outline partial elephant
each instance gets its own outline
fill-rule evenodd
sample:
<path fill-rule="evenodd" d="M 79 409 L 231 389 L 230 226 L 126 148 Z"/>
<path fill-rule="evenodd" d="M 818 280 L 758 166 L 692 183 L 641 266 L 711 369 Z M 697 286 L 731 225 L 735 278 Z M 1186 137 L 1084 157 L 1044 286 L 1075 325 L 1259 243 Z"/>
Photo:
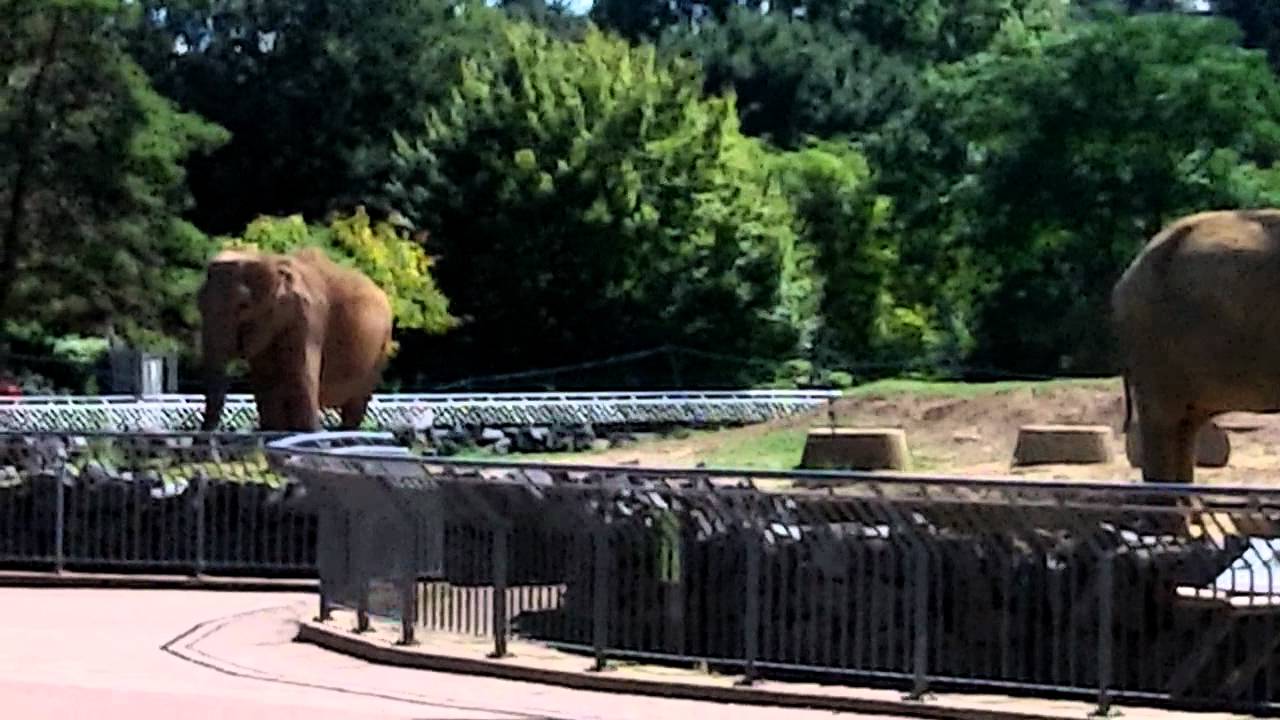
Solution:
<path fill-rule="evenodd" d="M 335 264 L 318 249 L 308 248 L 285 255 L 226 249 L 211 260 L 197 300 L 202 319 L 201 346 L 207 397 L 201 429 L 212 431 L 220 421 L 228 385 L 225 366 L 234 358 L 245 359 L 259 414 L 261 431 L 315 431 L 321 428 L 321 408 L 337 407 L 340 412 L 342 429 L 356 429 L 363 420 L 370 398 L 384 370 L 390 347 L 393 320 L 391 306 L 384 292 L 364 274 Z"/>
<path fill-rule="evenodd" d="M 1196 439 L 1201 426 L 1216 415 L 1231 411 L 1265 413 L 1280 411 L 1280 209 L 1203 212 L 1183 217 L 1165 227 L 1143 248 L 1112 289 L 1112 315 L 1124 378 L 1126 434 L 1136 413 L 1141 444 L 1140 465 L 1144 482 L 1193 483 Z"/>

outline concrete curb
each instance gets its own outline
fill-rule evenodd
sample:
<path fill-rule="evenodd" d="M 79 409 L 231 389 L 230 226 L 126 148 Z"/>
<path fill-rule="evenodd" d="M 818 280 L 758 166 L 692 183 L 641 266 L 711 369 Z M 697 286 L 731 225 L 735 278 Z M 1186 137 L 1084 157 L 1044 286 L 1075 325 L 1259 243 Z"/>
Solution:
<path fill-rule="evenodd" d="M 0 587 L 15 587 L 38 588 L 46 587 L 112 589 L 144 589 L 160 590 L 183 589 L 210 591 L 249 592 L 314 592 L 319 588 L 316 580 L 195 576 L 163 575 L 136 575 L 91 573 L 0 571 Z"/>
<path fill-rule="evenodd" d="M 979 708 L 952 707 L 905 701 L 890 701 L 771 690 L 749 687 L 719 687 L 669 681 L 636 679 L 583 672 L 578 673 L 507 664 L 497 660 L 481 660 L 431 653 L 420 648 L 412 649 L 390 646 L 364 639 L 349 632 L 308 620 L 300 620 L 295 641 L 307 643 L 374 663 L 441 672 L 484 676 L 592 691 L 725 703 L 828 710 L 832 711 L 949 720 L 1063 720 L 1065 716 Z"/>

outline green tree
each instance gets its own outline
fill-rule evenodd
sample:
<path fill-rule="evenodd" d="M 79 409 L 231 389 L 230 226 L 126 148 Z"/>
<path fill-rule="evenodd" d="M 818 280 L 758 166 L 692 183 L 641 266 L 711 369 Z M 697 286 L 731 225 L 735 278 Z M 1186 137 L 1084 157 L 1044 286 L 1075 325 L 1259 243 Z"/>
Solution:
<path fill-rule="evenodd" d="M 428 114 L 420 131 L 399 141 L 394 178 L 387 186 L 391 200 L 433 236 L 441 259 L 438 278 L 460 315 L 472 321 L 462 329 L 472 372 L 556 364 L 673 343 L 746 357 L 785 357 L 796 352 L 813 314 L 809 256 L 795 237 L 788 199 L 769 182 L 766 148 L 740 134 L 732 98 L 703 99 L 696 66 L 659 60 L 651 46 L 634 47 L 591 30 L 580 43 L 560 42 L 533 27 L 513 23 L 495 42 L 493 52 L 467 61 L 450 101 Z"/>
<path fill-rule="evenodd" d="M 966 235 L 995 285 L 981 321 L 981 359 L 993 364 L 1043 371 L 1100 371 L 1110 369 L 1110 336 L 1105 331 L 1107 293 L 1117 276 L 1146 239 L 1174 216 L 1210 207 L 1233 206 L 1275 196 L 1273 163 L 1280 154 L 1280 86 L 1261 52 L 1241 48 L 1239 30 L 1229 21 L 1172 14 L 1144 14 L 1082 23 L 1034 48 L 984 55 L 949 70 L 942 109 L 955 115 L 971 144 L 966 174 L 957 178 L 949 199 L 974 210 Z"/>
<path fill-rule="evenodd" d="M 888 199 L 873 193 L 871 168 L 856 147 L 842 142 L 823 142 L 777 156 L 772 164 L 796 211 L 798 236 L 815 251 L 814 277 L 819 289 L 818 319 L 812 353 L 823 365 L 842 367 L 879 360 L 899 338 L 892 283 L 898 260 L 894 239 L 885 233 L 890 212 Z M 905 349 L 908 355 L 925 351 L 921 342 Z"/>
<path fill-rule="evenodd" d="M 256 216 L 302 213 L 310 220 L 318 220 L 331 210 L 349 210 L 363 201 L 364 179 L 378 170 L 375 160 L 384 157 L 393 131 L 420 116 L 425 107 L 447 96 L 458 59 L 484 44 L 500 15 L 477 0 L 269 0 L 140 0 L 148 20 L 133 37 L 133 50 L 163 93 L 231 131 L 233 140 L 191 169 L 191 186 L 199 204 L 190 218 L 207 233 L 236 233 Z"/>
<path fill-rule="evenodd" d="M 743 131 L 783 146 L 796 147 L 807 136 L 858 135 L 882 126 L 892 115 L 913 104 L 919 69 L 914 63 L 888 54 L 855 31 L 841 31 L 826 22 L 807 22 L 776 14 L 765 14 L 734 7 L 723 21 L 711 21 L 694 30 L 681 26 L 669 30 L 663 37 L 662 50 L 695 59 L 703 68 L 708 93 L 735 92 Z"/>
<path fill-rule="evenodd" d="M 189 206 L 183 163 L 194 154 L 212 149 L 227 138 L 222 130 L 182 111 L 152 90 L 144 73 L 123 50 L 119 31 L 134 19 L 115 3 L 89 0 L 14 0 L 0 8 L 4 39 L 0 43 L 0 65 L 7 82 L 0 86 L 0 270 L 0 316 L 6 332 L 29 339 L 48 335 L 99 334 L 113 329 L 128 338 L 151 345 L 190 326 L 193 318 L 188 295 L 198 282 L 199 268 L 210 246 L 207 238 L 179 217 Z"/>
<path fill-rule="evenodd" d="M 1250 47 L 1259 48 L 1266 51 L 1274 69 L 1280 70 L 1280 4 L 1257 0 L 1214 0 L 1212 7 L 1213 13 L 1232 19 L 1241 27 L 1245 44 Z"/>

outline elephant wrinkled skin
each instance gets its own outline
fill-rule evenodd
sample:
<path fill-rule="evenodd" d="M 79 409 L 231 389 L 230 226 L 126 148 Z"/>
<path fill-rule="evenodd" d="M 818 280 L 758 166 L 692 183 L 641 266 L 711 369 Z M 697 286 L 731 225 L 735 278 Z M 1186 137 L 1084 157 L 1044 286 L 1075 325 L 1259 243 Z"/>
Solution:
<path fill-rule="evenodd" d="M 1198 430 L 1213 416 L 1230 411 L 1268 413 L 1280 411 L 1280 209 L 1203 212 L 1183 217 L 1166 226 L 1144 247 L 1112 289 L 1113 322 L 1125 379 L 1125 432 L 1135 414 L 1142 447 L 1141 465 L 1143 482 L 1191 483 L 1194 479 L 1194 457 Z"/>
<path fill-rule="evenodd" d="M 362 273 L 335 264 L 318 249 L 307 248 L 285 255 L 226 249 L 211 260 L 197 300 L 202 319 L 201 349 L 206 381 L 206 400 L 202 431 L 212 431 L 220 421 L 227 388 L 226 365 L 235 357 L 246 361 L 263 431 L 312 431 L 320 429 L 321 408 L 338 407 L 344 429 L 355 429 L 363 420 L 369 400 L 381 376 L 391 344 L 392 308 L 384 292 Z"/>

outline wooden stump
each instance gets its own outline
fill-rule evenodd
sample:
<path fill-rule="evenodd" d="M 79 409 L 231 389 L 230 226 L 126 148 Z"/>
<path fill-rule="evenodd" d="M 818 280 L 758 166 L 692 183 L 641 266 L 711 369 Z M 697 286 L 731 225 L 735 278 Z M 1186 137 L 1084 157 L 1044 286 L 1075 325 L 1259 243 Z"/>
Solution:
<path fill-rule="evenodd" d="M 1110 462 L 1113 457 L 1109 442 L 1112 430 L 1106 426 L 1080 425 L 1031 425 L 1020 428 L 1014 452 L 1014 465 L 1021 466 L 1043 464 L 1089 464 Z"/>
<path fill-rule="evenodd" d="M 809 431 L 803 453 L 801 467 L 807 469 L 898 470 L 905 470 L 909 462 L 909 454 L 904 430 L 895 428 L 816 428 Z"/>
<path fill-rule="evenodd" d="M 1227 432 L 1214 422 L 1210 421 L 1203 425 L 1198 435 L 1196 453 L 1196 463 L 1197 467 L 1220 468 L 1228 464 L 1230 456 L 1230 441 Z M 1126 456 L 1131 467 L 1140 467 L 1141 438 L 1138 424 L 1135 420 L 1131 425 L 1125 439 Z"/>

